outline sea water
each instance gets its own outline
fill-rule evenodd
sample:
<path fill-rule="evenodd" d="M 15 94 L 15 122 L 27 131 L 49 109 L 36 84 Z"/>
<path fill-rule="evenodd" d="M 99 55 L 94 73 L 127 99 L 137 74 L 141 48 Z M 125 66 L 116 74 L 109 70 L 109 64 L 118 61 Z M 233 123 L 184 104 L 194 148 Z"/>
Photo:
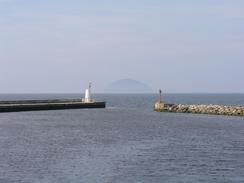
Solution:
<path fill-rule="evenodd" d="M 207 115 L 189 114 L 159 113 L 153 111 L 153 104 L 158 99 L 158 95 L 144 94 L 129 94 L 125 95 L 115 94 L 97 94 L 94 98 L 107 101 L 107 109 L 85 109 L 7 113 L 0 113 L 0 183 L 10 183 L 14 182 L 25 183 L 59 183 L 76 182 L 93 183 L 148 182 L 163 182 L 172 183 L 185 182 L 189 183 L 204 182 L 228 183 L 233 182 L 244 182 L 244 117 L 238 117 Z M 244 94 L 169 94 L 164 96 L 164 100 L 170 103 L 207 104 L 244 105 Z M 45 99 L 83 97 L 76 94 L 2 95 L 0 100 Z"/>

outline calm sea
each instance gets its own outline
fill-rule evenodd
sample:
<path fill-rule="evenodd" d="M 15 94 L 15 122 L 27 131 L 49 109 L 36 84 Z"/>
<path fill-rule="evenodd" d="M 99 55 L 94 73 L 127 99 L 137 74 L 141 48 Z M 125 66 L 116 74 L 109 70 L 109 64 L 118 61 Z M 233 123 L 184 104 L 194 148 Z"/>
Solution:
<path fill-rule="evenodd" d="M 163 182 L 170 183 L 192 183 L 203 182 L 210 183 L 244 183 L 244 118 L 238 117 L 188 114 L 158 113 L 153 111 L 153 105 L 159 96 L 148 94 L 143 95 L 97 94 L 94 98 L 107 101 L 107 109 L 85 109 L 29 112 L 11 113 L 0 113 L 0 183 L 118 183 L 126 182 L 133 183 L 159 183 Z M 164 100 L 170 103 L 211 104 L 244 105 L 244 94 L 169 94 L 164 96 Z M 75 98 L 83 96 L 76 94 L 42 94 L 8 95 L 0 94 L 0 100 L 37 99 Z"/>

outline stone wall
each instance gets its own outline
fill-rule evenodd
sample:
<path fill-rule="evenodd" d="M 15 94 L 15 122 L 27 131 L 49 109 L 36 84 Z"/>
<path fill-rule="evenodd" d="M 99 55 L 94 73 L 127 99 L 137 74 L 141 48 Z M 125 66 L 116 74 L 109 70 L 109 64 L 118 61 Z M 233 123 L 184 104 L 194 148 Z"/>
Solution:
<path fill-rule="evenodd" d="M 192 113 L 207 114 L 226 115 L 240 116 L 244 116 L 244 106 L 233 106 L 215 105 L 211 105 L 213 104 L 207 105 L 186 105 L 180 104 L 176 105 L 172 104 L 165 104 L 163 109 L 155 109 L 156 111 L 167 112 L 186 113 Z"/>

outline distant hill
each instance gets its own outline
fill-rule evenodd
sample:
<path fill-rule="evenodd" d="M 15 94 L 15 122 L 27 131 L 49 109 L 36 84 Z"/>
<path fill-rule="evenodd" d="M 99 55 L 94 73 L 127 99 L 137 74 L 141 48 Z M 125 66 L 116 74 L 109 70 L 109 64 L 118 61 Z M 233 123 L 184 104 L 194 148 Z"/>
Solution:
<path fill-rule="evenodd" d="M 138 81 L 131 79 L 121 79 L 123 80 L 119 80 L 112 83 L 105 88 L 105 92 L 110 93 L 152 93 L 153 90 L 146 84 L 139 81 Z"/>

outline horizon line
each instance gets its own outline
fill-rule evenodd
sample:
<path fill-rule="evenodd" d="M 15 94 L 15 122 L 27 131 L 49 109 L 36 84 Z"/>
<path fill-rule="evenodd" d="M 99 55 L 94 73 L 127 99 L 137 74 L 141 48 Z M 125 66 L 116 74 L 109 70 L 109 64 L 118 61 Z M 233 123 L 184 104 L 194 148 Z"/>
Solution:
<path fill-rule="evenodd" d="M 85 93 L 68 92 L 25 92 L 27 93 L 23 92 L 17 92 L 3 93 L 5 92 L 1 93 L 0 91 L 0 95 L 4 95 L 21 94 L 82 94 L 82 95 Z M 244 94 L 244 92 L 167 92 L 163 93 L 164 95 L 171 94 Z M 158 92 L 146 93 L 139 93 L 141 92 L 135 93 L 136 92 L 130 93 L 113 93 L 99 92 L 95 92 L 91 94 L 158 94 Z"/>

